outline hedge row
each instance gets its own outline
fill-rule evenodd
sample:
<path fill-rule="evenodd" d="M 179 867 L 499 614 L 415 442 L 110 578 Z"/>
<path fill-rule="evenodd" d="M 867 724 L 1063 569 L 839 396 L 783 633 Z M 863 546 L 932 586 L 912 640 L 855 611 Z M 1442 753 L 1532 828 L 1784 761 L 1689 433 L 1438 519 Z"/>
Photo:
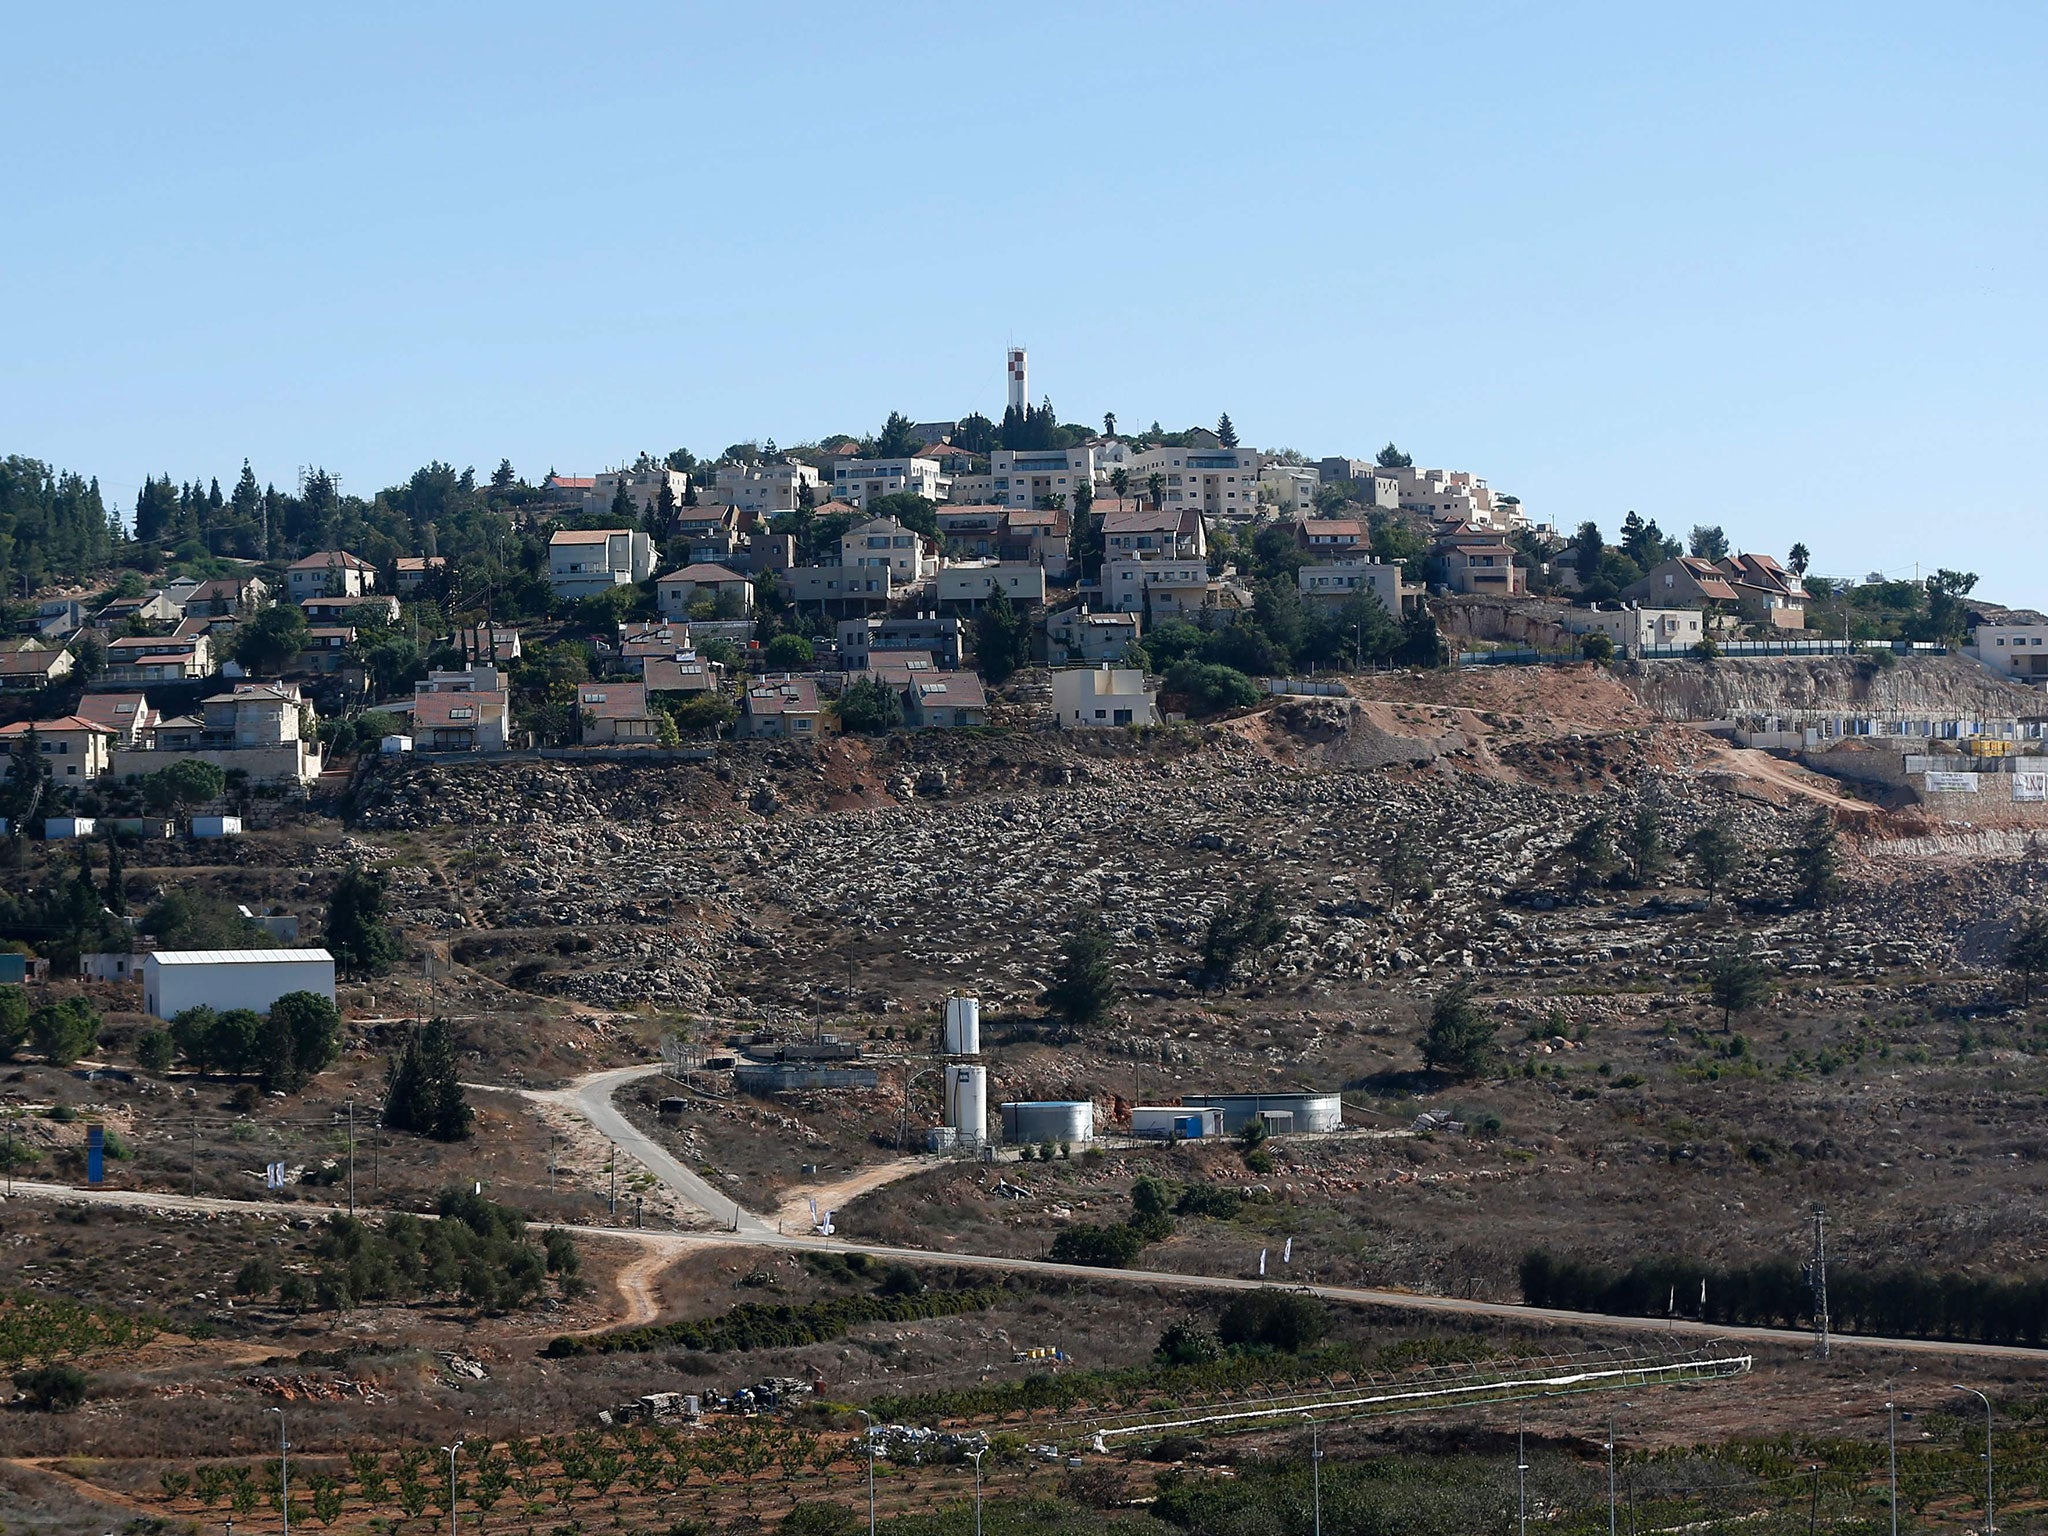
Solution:
<path fill-rule="evenodd" d="M 841 1297 L 801 1305 L 744 1303 L 717 1317 L 630 1328 L 595 1335 L 556 1337 L 545 1352 L 556 1359 L 592 1353 L 641 1352 L 678 1348 L 715 1352 L 793 1347 L 835 1339 L 856 1326 L 879 1322 L 904 1322 L 956 1315 L 988 1309 L 1004 1295 L 999 1288 L 984 1287 L 952 1291 L 932 1291 L 914 1295 Z"/>
<path fill-rule="evenodd" d="M 1525 1255 L 1519 1270 L 1524 1304 L 1589 1312 L 1652 1317 L 1670 1314 L 1730 1325 L 1792 1327 L 1812 1325 L 1812 1297 L 1803 1269 L 1784 1261 L 1721 1268 L 1675 1257 L 1641 1261 L 1626 1270 L 1608 1269 L 1538 1250 Z M 1840 1331 L 1886 1337 L 1922 1337 L 2039 1347 L 2048 1335 L 2048 1278 L 1982 1277 L 1897 1266 L 1882 1271 L 1829 1270 L 1828 1291 L 1831 1326 Z"/>

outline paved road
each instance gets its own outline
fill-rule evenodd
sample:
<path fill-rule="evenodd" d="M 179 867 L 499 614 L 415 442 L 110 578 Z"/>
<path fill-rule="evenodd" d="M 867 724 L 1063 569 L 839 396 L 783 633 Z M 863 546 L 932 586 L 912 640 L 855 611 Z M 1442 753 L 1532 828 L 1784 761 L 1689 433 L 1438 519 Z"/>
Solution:
<path fill-rule="evenodd" d="M 549 1101 L 569 1108 L 639 1163 L 686 1203 L 693 1205 L 723 1225 L 743 1233 L 773 1232 L 773 1224 L 741 1207 L 737 1201 L 686 1166 L 634 1126 L 612 1102 L 612 1096 L 620 1087 L 664 1070 L 657 1064 L 612 1069 L 587 1075 L 558 1090 L 490 1088 L 494 1091 L 516 1093 L 531 1099 Z M 492 1085 L 469 1085 L 486 1089 Z"/>
<path fill-rule="evenodd" d="M 678 1255 L 707 1246 L 854 1253 L 912 1264 L 942 1264 L 972 1269 L 1184 1290 L 1234 1292 L 1258 1289 L 1271 1282 L 1257 1278 L 1076 1266 L 1041 1260 L 890 1247 L 854 1241 L 779 1234 L 759 1224 L 746 1226 L 739 1231 L 687 1232 L 567 1225 L 562 1229 L 583 1237 L 631 1241 Z M 1806 1348 L 1812 1336 L 1800 1330 L 1724 1326 L 1677 1320 L 1597 1314 L 1352 1287 L 1298 1286 L 1330 1301 L 1491 1320 L 1522 1326 L 1541 1324 L 1655 1334 L 1734 1344 Z M 16 1181 L 16 1196 L 96 1203 L 150 1210 L 206 1210 L 225 1214 L 305 1217 L 319 1214 L 323 1208 L 309 1204 L 250 1201 L 138 1191 L 94 1190 L 72 1186 Z M 2048 1368 L 2048 1350 L 2016 1346 L 1837 1334 L 1832 1337 L 1837 1349 L 2006 1360 Z"/>

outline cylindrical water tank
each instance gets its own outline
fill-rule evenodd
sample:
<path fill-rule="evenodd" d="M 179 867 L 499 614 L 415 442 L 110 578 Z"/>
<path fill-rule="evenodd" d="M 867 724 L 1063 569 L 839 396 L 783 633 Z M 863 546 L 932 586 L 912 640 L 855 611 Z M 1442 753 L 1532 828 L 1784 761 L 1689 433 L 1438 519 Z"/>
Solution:
<path fill-rule="evenodd" d="M 955 1064 L 947 1067 L 945 1073 L 945 1123 L 956 1131 L 959 1142 L 963 1144 L 978 1144 L 987 1138 L 987 1087 L 986 1070 L 983 1066 Z"/>
<path fill-rule="evenodd" d="M 952 1056 L 974 1056 L 979 1054 L 979 1001 L 977 997 L 956 995 L 947 998 L 944 1006 L 943 1053 Z"/>
<path fill-rule="evenodd" d="M 1001 1109 L 1004 1139 L 1011 1143 L 1057 1143 L 1070 1144 L 1093 1140 L 1094 1106 L 1091 1101 L 1028 1101 L 1002 1104 Z"/>

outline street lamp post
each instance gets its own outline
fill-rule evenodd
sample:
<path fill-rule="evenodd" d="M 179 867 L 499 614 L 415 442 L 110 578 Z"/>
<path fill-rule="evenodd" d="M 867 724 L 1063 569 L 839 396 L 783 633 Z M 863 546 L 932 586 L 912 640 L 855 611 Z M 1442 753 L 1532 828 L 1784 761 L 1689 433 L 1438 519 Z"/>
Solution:
<path fill-rule="evenodd" d="M 1952 1384 L 1953 1390 L 1977 1396 L 1984 1405 L 1986 1414 L 1986 1440 L 1984 1456 L 1986 1468 L 1986 1520 L 1984 1536 L 1995 1536 L 1994 1488 L 1992 1455 L 1993 1411 L 1989 1399 L 1982 1391 L 1959 1384 Z"/>
<path fill-rule="evenodd" d="M 1321 1536 L 1320 1517 L 1320 1463 L 1323 1455 L 1320 1450 L 1319 1423 L 1312 1415 L 1303 1412 L 1302 1417 L 1310 1423 L 1312 1434 L 1311 1460 L 1312 1487 L 1313 1536 Z"/>
<path fill-rule="evenodd" d="M 870 1525 L 870 1536 L 876 1536 L 876 1505 L 874 1460 L 875 1454 L 875 1422 L 872 1416 L 864 1410 L 856 1410 L 867 1423 L 867 1472 Z"/>
<path fill-rule="evenodd" d="M 1518 1413 L 1518 1451 L 1517 1458 L 1518 1498 L 1518 1536 L 1527 1536 L 1526 1523 L 1526 1474 L 1529 1469 L 1526 1456 L 1525 1409 Z"/>
<path fill-rule="evenodd" d="M 456 1456 L 466 1442 L 462 1439 L 456 1439 L 451 1446 L 442 1448 L 448 1457 L 449 1467 L 449 1502 L 450 1536 L 456 1536 Z"/>
<path fill-rule="evenodd" d="M 269 1410 L 278 1415 L 280 1423 L 280 1500 L 283 1536 L 289 1536 L 289 1506 L 288 1443 L 284 1410 L 280 1407 L 274 1407 Z"/>
<path fill-rule="evenodd" d="M 982 1536 L 982 1458 L 986 1454 L 987 1446 L 975 1449 L 971 1454 L 975 1470 L 975 1536 Z"/>
<path fill-rule="evenodd" d="M 1617 1499 L 1615 1413 L 1610 1409 L 1606 1447 L 1609 1490 L 1609 1536 L 1618 1536 L 1618 1504 Z M 1632 1409 L 1634 1405 L 1622 1402 L 1619 1407 Z"/>
<path fill-rule="evenodd" d="M 1896 1443 L 1896 1403 L 1889 1399 L 1886 1404 L 1888 1419 L 1888 1464 L 1891 1536 L 1897 1536 L 1898 1526 L 1898 1505 Z"/>

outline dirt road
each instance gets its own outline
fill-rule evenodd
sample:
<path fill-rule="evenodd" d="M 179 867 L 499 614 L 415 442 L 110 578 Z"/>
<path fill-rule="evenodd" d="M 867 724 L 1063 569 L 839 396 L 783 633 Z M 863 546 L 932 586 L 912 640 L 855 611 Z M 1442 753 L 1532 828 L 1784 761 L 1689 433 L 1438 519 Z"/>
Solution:
<path fill-rule="evenodd" d="M 564 1225 L 563 1230 L 580 1237 L 641 1243 L 668 1260 L 693 1250 L 726 1247 L 850 1253 L 913 1265 L 938 1265 L 1174 1290 L 1235 1293 L 1266 1288 L 1270 1282 L 1259 1277 L 1211 1276 L 1129 1269 L 1107 1269 L 1001 1256 L 948 1253 L 777 1233 L 763 1227 L 757 1223 L 737 1231 L 673 1232 Z M 1794 1348 L 1810 1347 L 1812 1335 L 1802 1330 L 1726 1326 L 1675 1319 L 1596 1314 L 1354 1287 L 1300 1286 L 1301 1290 L 1335 1302 L 1484 1320 L 1524 1327 L 1543 1324 Z M 309 1215 L 308 1206 L 133 1191 L 110 1191 L 17 1181 L 15 1197 L 117 1205 L 141 1210 L 206 1210 L 232 1214 Z M 1993 1358 L 2048 1367 L 2048 1351 L 2021 1346 L 1834 1334 L 1835 1348 L 1934 1357 Z"/>

